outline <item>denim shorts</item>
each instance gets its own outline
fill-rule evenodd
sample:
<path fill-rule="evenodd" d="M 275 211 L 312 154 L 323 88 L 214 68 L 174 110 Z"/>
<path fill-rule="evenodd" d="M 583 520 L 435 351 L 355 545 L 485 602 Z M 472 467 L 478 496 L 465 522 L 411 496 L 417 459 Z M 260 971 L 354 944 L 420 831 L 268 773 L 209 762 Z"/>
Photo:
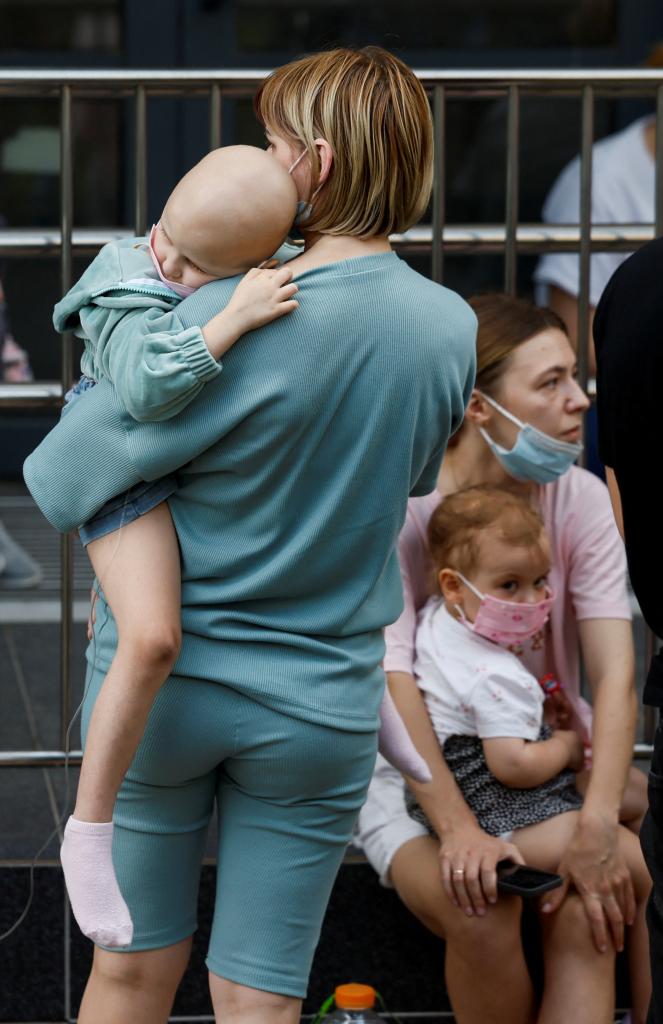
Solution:
<path fill-rule="evenodd" d="M 113 498 L 103 506 L 92 519 L 79 528 L 79 536 L 84 546 L 105 535 L 116 531 L 134 521 L 160 504 L 177 490 L 177 481 L 172 475 L 152 482 L 141 482 L 122 494 Z M 95 386 L 96 381 L 83 375 L 77 384 L 65 394 L 65 407 L 78 399 L 81 394 Z"/>
<path fill-rule="evenodd" d="M 84 546 L 105 535 L 116 531 L 136 520 L 163 502 L 177 490 L 177 480 L 169 475 L 152 482 L 142 482 L 134 486 L 124 493 L 112 499 L 103 506 L 92 519 L 79 528 L 79 535 Z"/>

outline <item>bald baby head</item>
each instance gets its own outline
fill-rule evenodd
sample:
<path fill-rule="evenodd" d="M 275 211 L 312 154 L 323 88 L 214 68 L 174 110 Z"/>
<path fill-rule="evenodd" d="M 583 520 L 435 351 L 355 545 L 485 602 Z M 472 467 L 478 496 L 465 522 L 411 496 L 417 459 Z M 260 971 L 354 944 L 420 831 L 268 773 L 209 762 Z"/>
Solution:
<path fill-rule="evenodd" d="M 284 241 L 295 217 L 297 200 L 296 188 L 289 174 L 273 157 L 263 150 L 248 146 L 230 146 L 211 151 L 181 179 L 169 197 L 160 221 L 164 236 L 160 245 L 164 252 L 168 242 L 182 259 L 208 279 L 232 276 L 241 273 L 269 258 Z M 167 269 L 156 246 L 157 256 L 167 277 Z M 206 281 L 190 281 L 194 288 Z"/>

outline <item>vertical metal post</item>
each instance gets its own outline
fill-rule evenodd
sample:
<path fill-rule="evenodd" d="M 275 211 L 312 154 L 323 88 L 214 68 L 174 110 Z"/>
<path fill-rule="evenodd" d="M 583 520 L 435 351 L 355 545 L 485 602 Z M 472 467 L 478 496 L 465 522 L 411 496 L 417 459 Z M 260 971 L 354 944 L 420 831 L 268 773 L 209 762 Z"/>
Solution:
<path fill-rule="evenodd" d="M 73 176 L 72 103 L 71 87 L 63 84 L 60 95 L 60 219 L 61 241 L 61 293 L 65 294 L 71 286 L 72 274 Z M 71 695 L 70 662 L 73 588 L 72 583 L 73 567 L 71 535 L 63 534 L 60 541 L 60 592 L 61 610 L 60 633 L 60 743 L 64 750 L 67 730 L 71 715 Z M 63 334 L 61 356 L 61 376 L 62 394 L 71 387 L 73 376 L 73 338 L 71 333 Z"/>
<path fill-rule="evenodd" d="M 516 295 L 517 273 L 517 239 L 519 188 L 519 139 L 520 99 L 518 87 L 513 84 L 509 87 L 506 138 L 506 173 L 504 289 L 507 294 Z"/>
<path fill-rule="evenodd" d="M 137 237 L 145 234 L 147 227 L 147 100 L 146 89 L 144 85 L 137 85 L 135 92 L 135 203 L 134 229 Z"/>
<path fill-rule="evenodd" d="M 655 152 L 655 237 L 661 237 L 663 233 L 663 85 L 659 85 L 656 94 L 656 129 Z M 645 705 L 644 710 L 643 735 L 643 743 L 653 744 L 657 723 L 658 716 L 655 707 Z M 645 672 L 649 670 L 649 665 L 657 647 L 657 638 L 649 627 L 645 626 L 646 631 L 645 642 Z"/>
<path fill-rule="evenodd" d="M 655 166 L 656 181 L 655 188 L 655 234 L 657 238 L 663 235 L 663 85 L 659 85 L 657 89 L 656 121 Z"/>
<path fill-rule="evenodd" d="M 658 717 L 656 709 L 652 706 L 645 705 L 644 709 L 643 732 L 643 742 L 649 744 L 653 744 L 656 730 Z M 645 673 L 649 670 L 649 666 L 657 648 L 657 638 L 651 629 L 645 623 Z"/>
<path fill-rule="evenodd" d="M 589 360 L 589 331 L 591 248 L 592 172 L 592 151 L 594 132 L 594 90 L 592 86 L 584 86 L 582 90 L 580 196 L 580 224 L 579 290 L 577 327 L 578 349 L 577 353 L 579 382 L 584 391 L 587 387 Z"/>
<path fill-rule="evenodd" d="M 72 1021 L 71 988 L 71 920 L 69 902 L 65 886 L 64 891 L 64 962 L 64 1013 L 65 1021 L 69 1022 Z"/>
<path fill-rule="evenodd" d="M 222 97 L 221 88 L 218 83 L 214 83 L 211 87 L 210 95 L 209 122 L 209 145 L 211 151 L 221 146 L 222 132 Z"/>
<path fill-rule="evenodd" d="M 443 235 L 445 215 L 445 155 L 444 150 L 445 116 L 445 86 L 435 84 L 433 96 L 434 177 L 433 182 L 432 229 L 432 279 L 438 283 L 442 283 L 443 277 Z"/>

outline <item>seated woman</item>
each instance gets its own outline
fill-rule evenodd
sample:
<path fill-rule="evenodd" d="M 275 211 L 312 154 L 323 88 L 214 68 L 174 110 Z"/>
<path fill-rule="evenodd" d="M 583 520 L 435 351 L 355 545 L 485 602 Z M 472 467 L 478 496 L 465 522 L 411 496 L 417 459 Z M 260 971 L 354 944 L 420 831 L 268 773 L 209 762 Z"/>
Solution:
<path fill-rule="evenodd" d="M 552 546 L 550 584 L 556 595 L 546 627 L 523 644 L 519 654 L 526 668 L 539 679 L 551 672 L 561 681 L 579 719 L 591 724 L 590 710 L 580 697 L 579 644 L 593 698 L 592 763 L 583 806 L 558 869 L 568 883 L 550 895 L 541 914 L 546 983 L 537 1021 L 547 1024 L 568 1020 L 584 1024 L 609 1021 L 614 1001 L 614 951 L 623 948 L 624 925 L 635 920 L 633 884 L 617 842 L 619 820 L 637 828 L 645 803 L 644 778 L 630 769 L 636 714 L 633 649 L 623 547 L 615 527 L 605 484 L 572 463 L 578 455 L 582 416 L 589 403 L 575 380 L 575 357 L 562 322 L 553 312 L 507 296 L 491 295 L 470 301 L 478 317 L 477 380 L 462 428 L 444 459 L 436 492 L 410 501 L 398 548 L 406 603 L 400 619 L 387 630 L 386 668 L 393 697 L 434 777 L 429 784 L 409 782 L 438 839 L 407 814 L 402 778 L 380 761 L 359 820 L 360 841 L 385 884 L 393 884 L 404 902 L 432 931 L 446 939 L 446 982 L 458 1024 L 529 1023 L 534 1013 L 534 995 L 520 939 L 521 900 L 497 897 L 495 864 L 504 857 L 521 858 L 513 844 L 483 832 L 464 800 L 444 760 L 413 673 L 416 616 L 430 594 L 431 563 L 425 536 L 429 518 L 444 496 L 477 484 L 511 485 L 530 498 L 540 513 Z"/>

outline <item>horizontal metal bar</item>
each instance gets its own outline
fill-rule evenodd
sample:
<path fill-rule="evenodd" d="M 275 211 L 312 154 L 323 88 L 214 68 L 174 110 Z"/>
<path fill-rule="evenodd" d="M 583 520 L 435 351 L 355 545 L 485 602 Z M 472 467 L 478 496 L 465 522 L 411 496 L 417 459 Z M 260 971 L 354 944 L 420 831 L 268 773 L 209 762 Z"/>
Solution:
<path fill-rule="evenodd" d="M 47 408 L 58 409 L 62 403 L 62 386 L 60 382 L 45 382 L 43 383 L 28 383 L 0 384 L 0 407 L 9 409 L 16 408 Z"/>
<path fill-rule="evenodd" d="M 5 767 L 63 767 L 67 760 L 66 752 L 62 750 L 40 750 L 38 751 L 0 751 L 0 768 Z M 79 766 L 82 760 L 82 750 L 72 750 L 67 757 L 69 766 Z"/>
<path fill-rule="evenodd" d="M 0 255 L 9 256 L 25 256 L 29 255 L 60 256 L 61 236 L 59 228 L 25 228 L 23 229 L 0 229 Z M 72 233 L 72 249 L 78 255 L 95 255 L 106 242 L 134 237 L 134 229 L 128 228 L 99 227 L 95 228 L 74 229 Z"/>
<path fill-rule="evenodd" d="M 140 84 L 152 88 L 176 88 L 182 90 L 205 88 L 214 83 L 222 87 L 250 86 L 260 83 L 273 69 L 124 69 L 110 68 L 88 69 L 74 68 L 54 69 L 17 68 L 0 70 L 0 89 L 6 88 L 35 87 L 59 89 L 64 85 L 75 87 L 106 87 L 133 89 Z M 436 68 L 414 69 L 416 76 L 426 84 L 434 84 L 507 88 L 513 84 L 522 87 L 578 89 L 585 85 L 613 88 L 654 88 L 663 82 L 663 69 L 627 68 L 563 68 L 520 68 L 498 69 Z"/>
<path fill-rule="evenodd" d="M 0 768 L 5 767 L 62 767 L 65 763 L 66 755 L 64 751 L 58 750 L 43 750 L 39 751 L 0 751 Z M 633 750 L 633 758 L 637 760 L 645 759 L 650 760 L 654 749 L 651 744 L 642 743 L 635 743 Z M 68 763 L 73 767 L 80 765 L 82 758 L 82 750 L 74 750 L 69 754 Z"/>
<path fill-rule="evenodd" d="M 580 244 L 580 225 L 567 224 L 522 223 L 517 227 L 516 236 L 519 253 L 560 252 L 577 252 Z M 463 253 L 479 251 L 501 253 L 506 245 L 505 224 L 445 224 L 443 228 L 444 249 Z M 0 230 L 0 256 L 58 256 L 60 251 L 60 233 L 58 229 L 25 229 Z M 592 228 L 590 241 L 592 251 L 631 252 L 655 237 L 653 224 L 594 224 Z M 93 255 L 109 241 L 135 237 L 131 228 L 100 228 L 74 229 L 72 237 L 72 249 L 77 256 Z M 432 246 L 432 226 L 420 225 L 404 233 L 391 236 L 392 243 L 401 249 L 427 251 Z"/>

